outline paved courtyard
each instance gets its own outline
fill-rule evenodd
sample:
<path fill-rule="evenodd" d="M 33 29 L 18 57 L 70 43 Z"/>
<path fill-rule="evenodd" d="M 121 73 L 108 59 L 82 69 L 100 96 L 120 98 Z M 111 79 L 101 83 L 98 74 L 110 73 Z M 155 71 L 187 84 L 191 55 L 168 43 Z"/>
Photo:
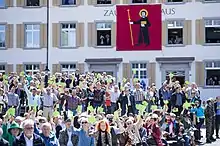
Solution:
<path fill-rule="evenodd" d="M 203 137 L 202 142 L 204 142 L 204 145 L 207 146 L 220 146 L 220 139 L 217 139 L 216 142 L 214 142 L 210 144 L 206 144 L 205 141 L 206 143 L 205 134 L 205 129 L 202 129 L 202 133 Z"/>

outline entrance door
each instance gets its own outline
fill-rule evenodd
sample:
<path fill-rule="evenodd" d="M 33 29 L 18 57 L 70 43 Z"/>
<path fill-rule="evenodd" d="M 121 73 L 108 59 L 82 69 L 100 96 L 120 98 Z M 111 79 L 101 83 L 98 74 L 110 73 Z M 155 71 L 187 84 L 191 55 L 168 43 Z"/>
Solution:
<path fill-rule="evenodd" d="M 174 81 L 179 81 L 181 86 L 183 86 L 185 83 L 186 78 L 185 71 L 183 70 L 174 70 L 176 71 L 172 70 L 166 70 L 166 80 L 170 81 L 169 80 L 169 74 L 172 73 L 174 75 L 172 79 Z"/>
<path fill-rule="evenodd" d="M 101 73 L 106 72 L 107 75 L 109 75 L 113 76 L 114 74 L 114 72 L 108 71 L 95 71 L 93 72 L 98 73 L 103 74 Z"/>
<path fill-rule="evenodd" d="M 101 64 L 91 64 L 89 70 L 91 73 L 93 71 L 97 73 L 101 73 L 101 75 L 104 71 L 105 72 L 109 75 L 111 75 L 117 78 L 117 70 L 118 72 L 117 65 L 115 64 L 105 64 L 107 65 Z"/>

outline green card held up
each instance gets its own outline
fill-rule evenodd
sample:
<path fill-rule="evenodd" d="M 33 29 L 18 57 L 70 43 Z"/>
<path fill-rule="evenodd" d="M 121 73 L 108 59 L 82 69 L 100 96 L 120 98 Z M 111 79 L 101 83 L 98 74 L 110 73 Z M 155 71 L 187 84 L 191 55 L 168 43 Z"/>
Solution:
<path fill-rule="evenodd" d="M 77 109 L 76 110 L 78 114 L 82 112 L 82 105 L 78 105 Z"/>
<path fill-rule="evenodd" d="M 15 116 L 15 108 L 10 108 L 7 110 L 7 114 L 11 116 Z"/>
<path fill-rule="evenodd" d="M 61 115 L 60 114 L 58 111 L 54 111 L 53 113 L 53 117 L 57 117 Z"/>
<path fill-rule="evenodd" d="M 174 74 L 171 72 L 170 74 L 169 72 L 169 77 L 172 78 L 173 78 Z"/>
<path fill-rule="evenodd" d="M 88 122 L 91 124 L 95 124 L 96 123 L 96 119 L 95 116 L 91 116 L 88 118 Z"/>
<path fill-rule="evenodd" d="M 104 108 L 100 107 L 99 106 L 97 110 L 99 113 L 103 113 L 104 112 Z"/>
<path fill-rule="evenodd" d="M 157 109 L 157 105 L 152 105 L 151 108 L 151 110 L 156 110 Z"/>

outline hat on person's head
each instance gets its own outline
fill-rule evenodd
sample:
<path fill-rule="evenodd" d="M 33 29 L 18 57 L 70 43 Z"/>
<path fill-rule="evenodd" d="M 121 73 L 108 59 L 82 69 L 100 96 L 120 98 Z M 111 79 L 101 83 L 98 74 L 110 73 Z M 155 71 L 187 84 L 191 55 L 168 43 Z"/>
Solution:
<path fill-rule="evenodd" d="M 13 122 L 8 129 L 8 133 L 12 132 L 11 131 L 11 129 L 20 129 L 18 130 L 22 131 L 22 129 L 19 125 L 18 123 L 14 122 Z"/>
<path fill-rule="evenodd" d="M 114 117 L 114 115 L 112 114 L 107 114 L 106 117 L 108 119 L 113 119 Z"/>

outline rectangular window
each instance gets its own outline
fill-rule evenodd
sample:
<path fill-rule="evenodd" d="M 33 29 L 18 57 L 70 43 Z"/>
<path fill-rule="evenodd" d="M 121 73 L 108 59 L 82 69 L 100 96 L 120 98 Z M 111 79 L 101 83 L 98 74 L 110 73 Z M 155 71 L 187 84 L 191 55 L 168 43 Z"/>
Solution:
<path fill-rule="evenodd" d="M 5 65 L 0 65 L 0 73 L 5 74 Z"/>
<path fill-rule="evenodd" d="M 206 85 L 209 86 L 220 86 L 220 61 L 208 61 L 210 62 L 205 62 L 205 66 L 206 78 Z"/>
<path fill-rule="evenodd" d="M 72 5 L 76 5 L 76 0 L 62 0 L 62 3 L 61 4 L 65 6 Z"/>
<path fill-rule="evenodd" d="M 40 25 L 38 24 L 28 24 L 26 25 L 25 26 L 25 47 L 28 48 L 40 48 Z"/>
<path fill-rule="evenodd" d="M 31 73 L 31 74 L 35 74 L 40 71 L 40 65 L 38 64 L 25 64 L 27 65 L 23 65 L 25 66 L 25 70 L 26 74 Z"/>
<path fill-rule="evenodd" d="M 103 5 L 104 4 L 112 4 L 112 0 L 97 0 L 97 4 Z"/>
<path fill-rule="evenodd" d="M 219 0 L 204 0 L 204 2 L 211 2 L 209 3 L 215 2 L 219 2 Z"/>
<path fill-rule="evenodd" d="M 205 20 L 205 43 L 212 44 L 220 43 L 220 19 L 217 19 L 213 20 Z"/>
<path fill-rule="evenodd" d="M 134 75 L 134 78 L 141 79 L 146 79 L 147 77 L 147 64 L 145 63 L 132 63 L 131 67 L 132 65 L 132 71 Z"/>
<path fill-rule="evenodd" d="M 172 45 L 183 44 L 183 33 L 184 21 L 182 20 L 174 20 L 172 21 L 168 20 L 168 26 L 167 24 L 168 31 L 167 29 L 168 34 L 167 32 L 168 36 L 168 45 Z"/>
<path fill-rule="evenodd" d="M 132 0 L 132 3 L 147 3 L 147 0 Z"/>
<path fill-rule="evenodd" d="M 61 72 L 65 72 L 69 74 L 71 74 L 75 72 L 76 70 L 76 64 L 61 64 Z"/>
<path fill-rule="evenodd" d="M 5 45 L 6 37 L 5 32 L 6 34 L 5 30 L 6 32 L 6 26 L 4 25 L 0 25 L 0 48 L 5 48 L 6 46 Z"/>
<path fill-rule="evenodd" d="M 0 0 L 0 8 L 3 7 L 5 7 L 5 0 Z"/>
<path fill-rule="evenodd" d="M 68 24 L 61 24 L 61 47 L 76 47 L 76 25 L 75 23 L 72 23 Z"/>
<path fill-rule="evenodd" d="M 33 7 L 40 6 L 40 0 L 26 0 L 26 6 Z"/>
<path fill-rule="evenodd" d="M 111 29 L 112 23 L 96 23 L 97 35 L 97 46 L 111 46 Z"/>
<path fill-rule="evenodd" d="M 167 2 L 172 3 L 180 3 L 184 1 L 182 0 L 167 0 Z"/>

